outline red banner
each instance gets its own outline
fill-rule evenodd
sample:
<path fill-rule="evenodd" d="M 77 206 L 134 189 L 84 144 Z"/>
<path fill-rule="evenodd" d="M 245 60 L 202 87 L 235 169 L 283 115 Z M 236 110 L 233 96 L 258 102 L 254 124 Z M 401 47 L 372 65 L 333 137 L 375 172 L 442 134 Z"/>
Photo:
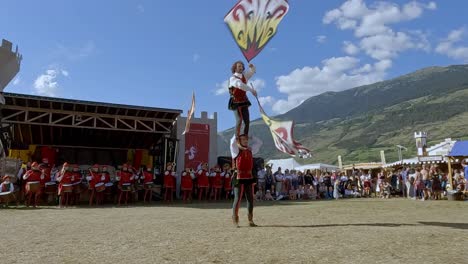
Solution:
<path fill-rule="evenodd" d="M 207 124 L 196 124 L 192 123 L 190 126 L 189 132 L 185 134 L 185 149 L 184 153 L 185 157 L 185 168 L 190 168 L 197 169 L 198 165 L 209 162 L 210 135 L 210 126 Z"/>

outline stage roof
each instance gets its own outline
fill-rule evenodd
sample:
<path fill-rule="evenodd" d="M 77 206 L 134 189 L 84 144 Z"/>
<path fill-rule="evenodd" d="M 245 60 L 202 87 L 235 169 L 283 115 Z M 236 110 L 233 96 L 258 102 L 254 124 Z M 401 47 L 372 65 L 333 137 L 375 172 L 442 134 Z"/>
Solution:
<path fill-rule="evenodd" d="M 455 157 L 468 157 L 468 141 L 457 141 L 454 145 L 451 151 L 448 156 Z"/>
<path fill-rule="evenodd" d="M 31 95 L 8 93 L 3 93 L 6 104 L 2 106 L 2 124 L 13 125 L 13 139 L 16 143 L 26 144 L 62 146 L 74 146 L 110 148 L 147 148 L 165 134 L 171 134 L 176 119 L 182 112 L 182 110 L 116 104 L 37 96 Z"/>

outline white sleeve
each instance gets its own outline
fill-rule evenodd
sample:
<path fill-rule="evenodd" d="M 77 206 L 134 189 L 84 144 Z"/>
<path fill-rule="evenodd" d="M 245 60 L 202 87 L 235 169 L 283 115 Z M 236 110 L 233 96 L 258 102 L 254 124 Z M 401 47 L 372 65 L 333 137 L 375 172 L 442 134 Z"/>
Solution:
<path fill-rule="evenodd" d="M 230 149 L 232 158 L 236 158 L 238 156 L 239 152 L 239 147 L 237 146 L 236 137 L 234 134 L 232 138 L 231 137 L 230 145 Z"/>
<path fill-rule="evenodd" d="M 229 82 L 229 87 L 233 87 L 241 89 L 245 91 L 249 91 L 251 92 L 254 90 L 251 87 L 245 84 L 239 79 L 233 76 L 231 76 Z"/>
<path fill-rule="evenodd" d="M 13 183 L 10 182 L 10 185 L 9 192 L 13 192 L 14 191 L 14 187 Z"/>
<path fill-rule="evenodd" d="M 244 73 L 244 77 L 247 79 L 245 80 L 249 80 L 256 72 L 256 67 L 254 66 L 253 68 L 249 68 L 249 70 L 248 71 Z"/>

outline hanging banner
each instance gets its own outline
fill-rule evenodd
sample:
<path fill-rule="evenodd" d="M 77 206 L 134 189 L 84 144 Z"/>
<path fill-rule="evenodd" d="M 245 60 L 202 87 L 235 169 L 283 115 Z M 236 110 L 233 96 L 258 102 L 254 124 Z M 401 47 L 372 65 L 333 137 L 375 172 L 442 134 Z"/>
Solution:
<path fill-rule="evenodd" d="M 209 162 L 210 136 L 210 126 L 207 124 L 203 124 L 191 123 L 190 126 L 189 132 L 185 134 L 185 149 L 184 153 L 185 157 L 184 160 L 185 164 L 185 168 L 191 168 L 196 169 L 200 164 Z"/>

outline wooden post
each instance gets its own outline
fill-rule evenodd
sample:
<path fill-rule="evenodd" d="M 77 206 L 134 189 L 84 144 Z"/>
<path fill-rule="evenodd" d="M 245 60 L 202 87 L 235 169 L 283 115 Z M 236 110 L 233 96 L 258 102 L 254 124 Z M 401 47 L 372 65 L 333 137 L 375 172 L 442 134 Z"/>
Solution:
<path fill-rule="evenodd" d="M 448 179 L 450 186 L 449 190 L 453 190 L 454 188 L 453 189 L 452 173 L 451 158 L 452 157 L 448 157 Z"/>

